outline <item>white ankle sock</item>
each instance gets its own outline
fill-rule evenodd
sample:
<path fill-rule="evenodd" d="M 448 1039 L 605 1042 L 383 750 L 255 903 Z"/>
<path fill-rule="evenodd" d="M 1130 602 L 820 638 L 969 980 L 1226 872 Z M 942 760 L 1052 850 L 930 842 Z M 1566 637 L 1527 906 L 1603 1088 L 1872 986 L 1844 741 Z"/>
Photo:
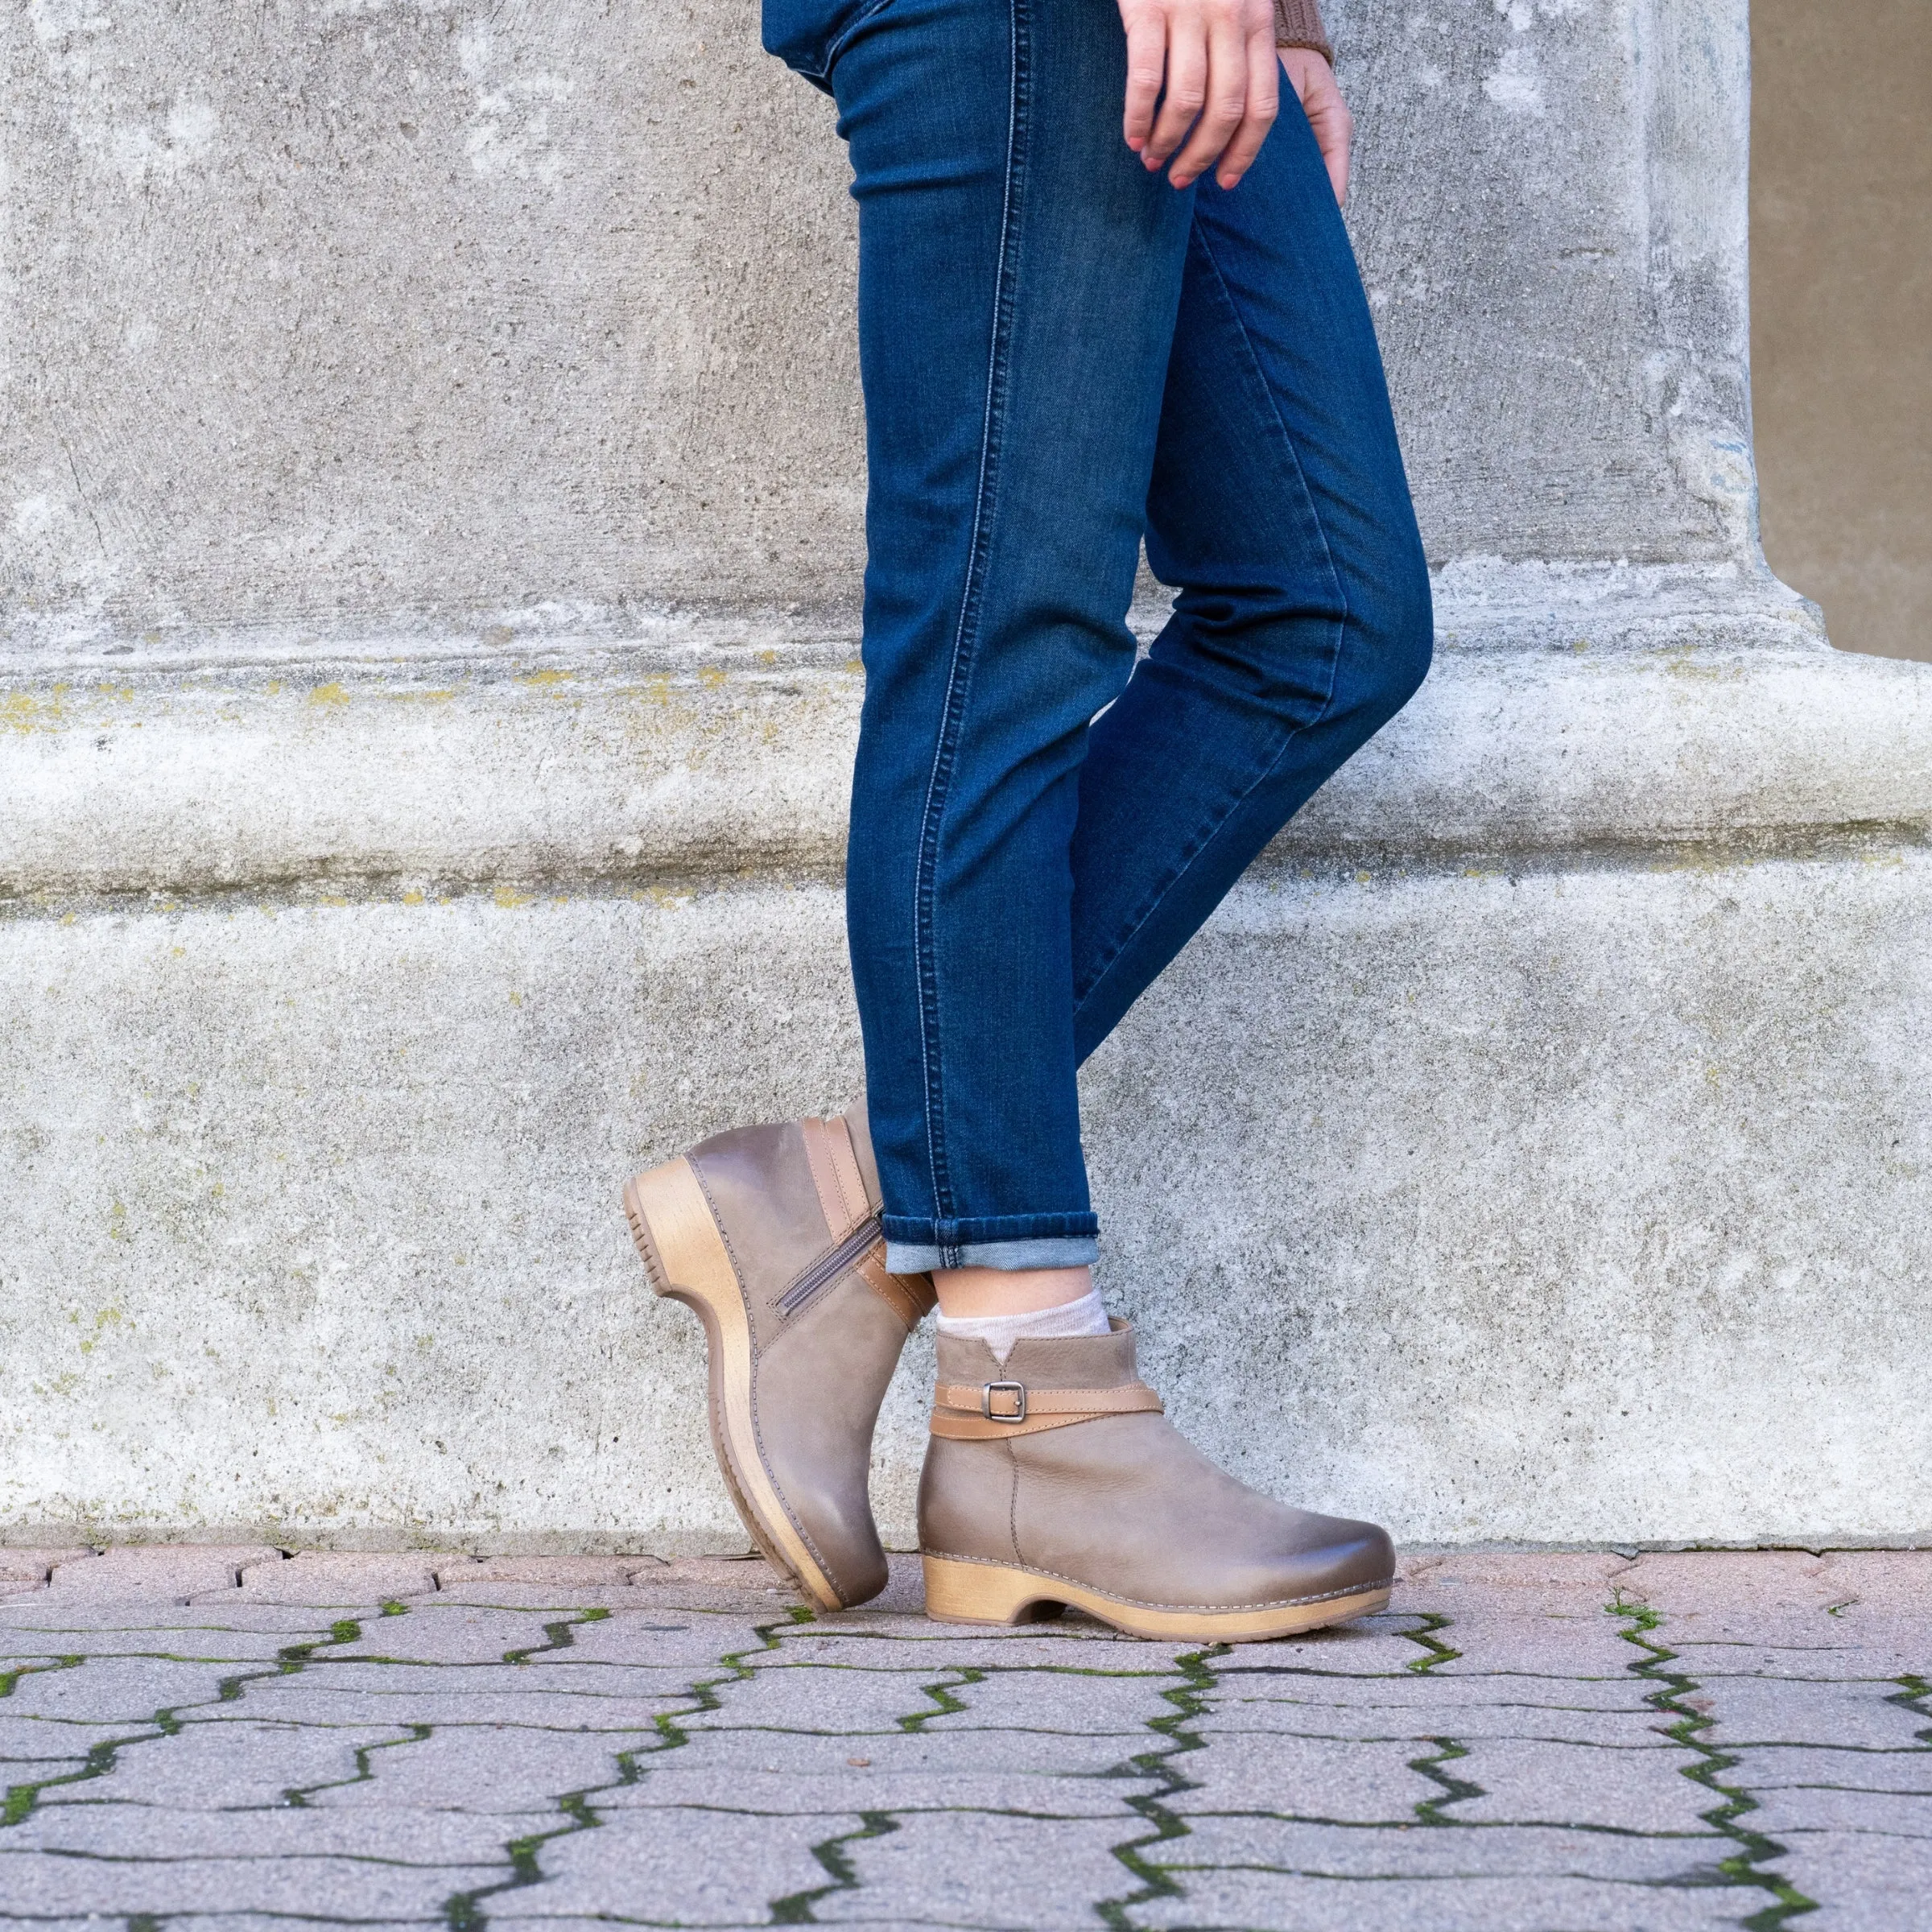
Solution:
<path fill-rule="evenodd" d="M 938 1317 L 938 1331 L 950 1336 L 983 1341 L 1003 1366 L 1018 1341 L 1024 1338 L 1061 1338 L 1108 1334 L 1108 1319 L 1098 1290 L 1092 1290 L 1083 1297 L 1067 1303 L 1018 1315 L 977 1318 Z"/>

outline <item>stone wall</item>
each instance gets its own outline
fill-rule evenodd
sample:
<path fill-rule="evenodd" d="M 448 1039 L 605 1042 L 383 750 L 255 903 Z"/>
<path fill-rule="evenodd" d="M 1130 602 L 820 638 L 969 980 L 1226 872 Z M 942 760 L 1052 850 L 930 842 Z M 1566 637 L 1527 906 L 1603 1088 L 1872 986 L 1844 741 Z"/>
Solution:
<path fill-rule="evenodd" d="M 741 1542 L 709 1463 L 696 1324 L 646 1295 L 615 1204 L 625 1173 L 730 1123 L 844 1104 L 859 1075 L 838 909 L 864 482 L 850 331 L 852 218 L 828 104 L 760 55 L 747 10 L 716 5 L 134 4 L 41 0 L 8 16 L 0 750 L 0 1534 L 266 1537 L 287 1542 L 598 1550 Z M 1932 694 L 1916 667 L 1843 660 L 1756 551 L 1744 342 L 1744 0 L 1356 0 L 1335 14 L 1363 140 L 1354 221 L 1439 582 L 1439 668 L 1412 708 L 1306 811 L 1089 1071 L 1087 1111 L 1110 1297 L 1138 1319 L 1175 1413 L 1251 1479 L 1436 1543 L 1901 1539 L 1932 1531 L 1920 1284 L 1932 1270 L 1932 1119 L 1918 1073 L 1932 1043 Z M 909 1537 L 926 1353 L 914 1348 L 881 1430 L 877 1493 L 891 1537 Z"/>

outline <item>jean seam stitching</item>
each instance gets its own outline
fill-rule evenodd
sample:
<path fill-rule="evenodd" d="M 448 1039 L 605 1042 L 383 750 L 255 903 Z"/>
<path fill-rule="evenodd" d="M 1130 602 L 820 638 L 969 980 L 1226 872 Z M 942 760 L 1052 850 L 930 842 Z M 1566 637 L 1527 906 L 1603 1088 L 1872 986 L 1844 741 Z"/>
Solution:
<path fill-rule="evenodd" d="M 825 49 L 821 65 L 807 73 L 807 77 L 823 82 L 828 80 L 838 59 L 859 31 L 893 3 L 893 0 L 872 0 L 872 4 L 869 6 L 841 31 Z"/>
<path fill-rule="evenodd" d="M 1278 753 L 1217 815 L 1204 821 L 1183 859 L 1150 896 L 1141 911 L 1107 952 L 1084 991 L 1076 993 L 1073 1008 L 1076 1018 L 1124 952 L 1235 812 L 1278 769 L 1299 735 L 1321 724 L 1332 706 L 1351 613 L 1346 589 L 1291 431 L 1282 419 L 1248 330 L 1208 239 L 1197 223 L 1192 239 L 1198 244 L 1231 320 L 1243 351 L 1268 400 L 1269 414 L 1294 470 L 1322 547 L 1341 614 L 1335 619 L 1328 684 L 1320 709 L 1306 723 L 1289 725 Z"/>
<path fill-rule="evenodd" d="M 938 997 L 936 960 L 932 930 L 931 902 L 939 824 L 947 798 L 958 737 L 961 730 L 987 561 L 985 539 L 995 485 L 1011 333 L 1011 275 L 1024 129 L 1022 0 L 1009 0 L 1010 57 L 1009 130 L 980 467 L 961 604 L 948 668 L 947 688 L 922 821 L 915 893 L 914 952 L 919 996 L 922 1068 L 928 1166 L 937 1218 L 949 1218 L 953 1203 L 943 1143 L 943 1084 L 934 1051 Z"/>

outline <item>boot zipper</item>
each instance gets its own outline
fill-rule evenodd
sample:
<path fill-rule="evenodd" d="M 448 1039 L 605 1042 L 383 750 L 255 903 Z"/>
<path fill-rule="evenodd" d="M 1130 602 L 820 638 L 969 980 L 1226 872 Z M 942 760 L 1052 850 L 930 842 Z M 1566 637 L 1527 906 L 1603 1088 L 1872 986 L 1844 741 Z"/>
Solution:
<path fill-rule="evenodd" d="M 825 1289 L 852 1268 L 879 1240 L 881 1230 L 878 1216 L 870 1216 L 828 1254 L 810 1268 L 778 1298 L 776 1307 L 782 1317 L 788 1318 L 801 1311 Z"/>

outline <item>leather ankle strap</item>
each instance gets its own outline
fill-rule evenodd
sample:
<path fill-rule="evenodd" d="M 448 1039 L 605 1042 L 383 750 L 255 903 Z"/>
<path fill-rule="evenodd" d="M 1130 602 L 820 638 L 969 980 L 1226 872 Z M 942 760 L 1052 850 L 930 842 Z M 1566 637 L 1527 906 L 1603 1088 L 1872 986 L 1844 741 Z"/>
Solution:
<path fill-rule="evenodd" d="M 1000 1381 L 978 1385 L 941 1384 L 936 1388 L 931 1430 L 932 1435 L 953 1439 L 985 1439 L 1034 1433 L 1069 1426 L 1108 1414 L 1162 1411 L 1164 1406 L 1156 1391 L 1139 1381 L 1101 1389 L 1031 1389 L 1019 1381 Z"/>

